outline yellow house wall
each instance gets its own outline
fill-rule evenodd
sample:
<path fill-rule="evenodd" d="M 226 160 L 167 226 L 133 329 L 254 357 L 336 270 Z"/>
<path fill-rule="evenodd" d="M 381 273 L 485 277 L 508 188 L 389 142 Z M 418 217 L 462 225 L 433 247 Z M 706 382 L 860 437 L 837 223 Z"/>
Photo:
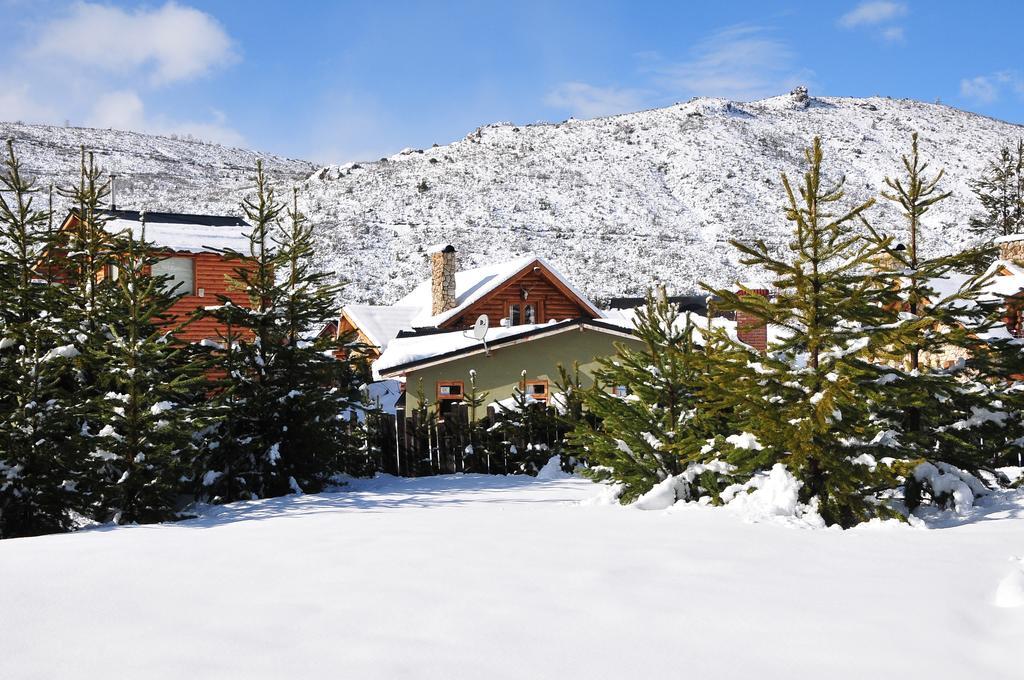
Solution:
<path fill-rule="evenodd" d="M 518 344 L 491 349 L 489 356 L 482 354 L 464 357 L 438 365 L 412 371 L 407 374 L 406 413 L 410 413 L 419 406 L 419 387 L 422 383 L 423 396 L 428 405 L 433 405 L 436 400 L 436 386 L 439 381 L 463 381 L 466 394 L 470 392 L 470 371 L 475 369 L 477 393 L 487 393 L 487 404 L 511 397 L 522 379 L 521 371 L 526 370 L 526 380 L 548 380 L 550 393 L 558 392 L 555 382 L 560 378 L 558 367 L 562 364 L 571 374 L 574 361 L 579 363 L 581 383 L 585 386 L 592 385 L 598 358 L 616 354 L 616 342 L 639 348 L 643 344 L 638 340 L 587 329 L 574 329 L 563 333 Z M 477 416 L 486 416 L 486 408 L 481 408 Z"/>

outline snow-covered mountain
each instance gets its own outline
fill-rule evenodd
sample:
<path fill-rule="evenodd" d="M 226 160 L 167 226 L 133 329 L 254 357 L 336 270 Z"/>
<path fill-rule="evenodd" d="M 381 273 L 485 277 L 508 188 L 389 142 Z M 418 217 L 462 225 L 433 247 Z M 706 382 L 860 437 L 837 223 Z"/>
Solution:
<path fill-rule="evenodd" d="M 745 275 L 728 240 L 761 238 L 781 246 L 787 237 L 780 172 L 800 175 L 803 149 L 815 134 L 823 137 L 830 173 L 846 176 L 849 201 L 876 196 L 886 175 L 896 173 L 913 131 L 918 131 L 932 168 L 946 168 L 945 186 L 955 194 L 925 217 L 924 248 L 937 252 L 961 248 L 970 238 L 963 226 L 978 207 L 968 185 L 997 148 L 1024 135 L 1022 127 L 941 105 L 885 98 L 816 98 L 797 93 L 749 103 L 702 98 L 664 108 L 605 118 L 532 125 L 497 124 L 481 127 L 453 144 L 405 151 L 378 161 L 314 169 L 310 164 L 200 143 L 127 133 L 29 126 L 4 126 L 5 135 L 17 137 L 30 165 L 49 177 L 66 173 L 81 142 L 99 151 L 118 174 L 118 203 L 125 208 L 237 212 L 248 169 L 259 155 L 281 182 L 300 182 L 305 210 L 317 227 L 322 265 L 350 282 L 345 299 L 360 302 L 391 302 L 427 274 L 425 249 L 438 241 L 456 244 L 464 268 L 528 252 L 543 254 L 593 297 L 639 292 L 659 280 L 680 292 L 694 289 L 698 280 L 723 285 Z M 897 211 L 883 202 L 870 213 L 876 226 L 898 229 Z"/>
<path fill-rule="evenodd" d="M 287 159 L 263 153 L 226 147 L 192 139 L 151 135 L 115 130 L 0 123 L 0 132 L 4 139 L 13 139 L 23 167 L 36 178 L 38 186 L 44 190 L 51 182 L 58 187 L 71 185 L 77 179 L 82 146 L 93 153 L 97 163 L 115 176 L 115 200 L 121 208 L 209 213 L 239 214 L 239 200 L 251 185 L 250 179 L 257 159 L 262 159 L 269 174 L 280 182 L 301 182 L 316 167 L 306 161 Z M 64 205 L 58 194 L 54 203 Z"/>

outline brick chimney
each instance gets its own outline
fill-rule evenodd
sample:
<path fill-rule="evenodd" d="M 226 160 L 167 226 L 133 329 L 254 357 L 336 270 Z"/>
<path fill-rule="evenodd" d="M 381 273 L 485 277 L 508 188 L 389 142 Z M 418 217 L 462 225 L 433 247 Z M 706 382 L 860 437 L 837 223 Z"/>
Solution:
<path fill-rule="evenodd" d="M 431 315 L 437 315 L 456 307 L 456 285 L 455 281 L 456 265 L 456 252 L 454 246 L 450 245 L 433 247 L 430 251 L 431 257 L 431 288 L 432 292 L 431 303 Z"/>
<path fill-rule="evenodd" d="M 767 325 L 763 320 L 743 310 L 736 310 L 737 336 L 740 341 L 762 352 L 767 350 Z M 769 290 L 762 288 L 751 288 L 750 290 L 737 290 L 737 295 L 742 296 L 750 294 L 763 295 L 766 299 L 769 295 Z"/>
<path fill-rule="evenodd" d="M 1003 260 L 1018 263 L 1024 262 L 1024 234 L 1014 234 L 994 239 L 999 248 L 999 258 Z"/>

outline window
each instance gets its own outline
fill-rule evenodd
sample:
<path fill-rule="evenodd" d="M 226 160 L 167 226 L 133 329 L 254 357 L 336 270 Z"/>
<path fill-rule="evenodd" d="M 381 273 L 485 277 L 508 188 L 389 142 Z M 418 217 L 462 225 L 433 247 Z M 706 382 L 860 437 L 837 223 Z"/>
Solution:
<path fill-rule="evenodd" d="M 549 382 L 546 380 L 538 380 L 534 381 L 526 381 L 526 397 L 528 400 L 541 401 L 547 401 L 549 394 Z"/>
<path fill-rule="evenodd" d="M 509 303 L 508 322 L 509 326 L 514 326 L 522 324 L 533 324 L 538 323 L 536 309 L 535 305 L 531 303 Z"/>
<path fill-rule="evenodd" d="M 441 381 L 437 383 L 437 397 L 438 415 L 443 419 L 452 413 L 452 412 L 461 401 L 464 394 L 463 385 L 463 381 Z"/>
<path fill-rule="evenodd" d="M 172 291 L 176 295 L 194 295 L 194 262 L 192 258 L 186 257 L 170 257 L 158 261 L 153 264 L 151 273 L 154 277 L 161 276 L 166 276 L 163 287 L 166 293 Z"/>
<path fill-rule="evenodd" d="M 463 398 L 463 381 L 439 381 L 437 384 L 437 401 L 449 400 L 453 400 L 457 401 Z"/>

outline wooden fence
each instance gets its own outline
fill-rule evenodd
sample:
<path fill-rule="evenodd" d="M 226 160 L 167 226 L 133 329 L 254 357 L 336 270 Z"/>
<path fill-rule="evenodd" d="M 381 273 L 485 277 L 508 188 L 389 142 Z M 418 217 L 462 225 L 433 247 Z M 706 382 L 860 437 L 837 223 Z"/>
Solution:
<path fill-rule="evenodd" d="M 556 418 L 548 407 L 539 405 L 535 408 L 543 409 L 543 416 L 516 423 L 491 410 L 486 417 L 474 423 L 470 420 L 468 407 L 457 403 L 442 419 L 414 412 L 411 417 L 400 418 L 387 414 L 371 414 L 367 429 L 367 452 L 379 471 L 395 475 L 412 477 L 439 474 L 462 473 L 485 473 L 496 474 L 535 473 L 555 453 L 560 451 L 567 426 Z"/>

